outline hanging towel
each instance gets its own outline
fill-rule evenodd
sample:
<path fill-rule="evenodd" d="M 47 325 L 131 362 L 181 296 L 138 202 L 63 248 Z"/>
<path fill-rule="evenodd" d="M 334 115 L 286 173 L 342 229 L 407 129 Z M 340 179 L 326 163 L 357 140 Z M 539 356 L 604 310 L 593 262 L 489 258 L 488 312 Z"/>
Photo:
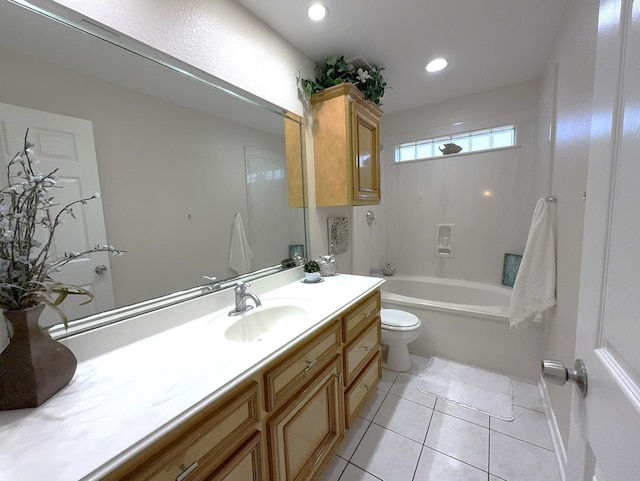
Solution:
<path fill-rule="evenodd" d="M 244 274 L 252 270 L 252 260 L 254 256 L 250 248 L 247 236 L 245 232 L 243 221 L 239 213 L 236 213 L 232 233 L 228 266 L 239 274 Z"/>
<path fill-rule="evenodd" d="M 556 264 L 555 243 L 551 215 L 551 206 L 542 198 L 537 202 L 533 216 L 522 260 L 515 281 L 511 297 L 510 310 L 510 327 L 516 326 L 522 321 L 531 320 L 539 313 L 556 304 L 555 294 L 556 282 Z"/>

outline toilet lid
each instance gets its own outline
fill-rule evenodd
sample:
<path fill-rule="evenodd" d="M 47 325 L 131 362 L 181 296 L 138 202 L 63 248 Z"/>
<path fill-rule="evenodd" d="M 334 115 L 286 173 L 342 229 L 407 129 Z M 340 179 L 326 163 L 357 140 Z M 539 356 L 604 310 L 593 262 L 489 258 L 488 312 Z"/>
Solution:
<path fill-rule="evenodd" d="M 381 309 L 381 321 L 383 325 L 394 327 L 411 327 L 416 325 L 420 323 L 418 317 L 410 313 L 404 311 L 393 309 Z"/>

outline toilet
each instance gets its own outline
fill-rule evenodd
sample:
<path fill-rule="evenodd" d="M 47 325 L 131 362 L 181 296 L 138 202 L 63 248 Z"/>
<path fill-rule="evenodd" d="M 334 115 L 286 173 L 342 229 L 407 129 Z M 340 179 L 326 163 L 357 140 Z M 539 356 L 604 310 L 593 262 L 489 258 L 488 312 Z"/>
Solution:
<path fill-rule="evenodd" d="M 410 313 L 400 310 L 383 308 L 380 312 L 382 335 L 381 333 L 382 344 L 388 346 L 387 361 L 386 368 L 395 371 L 407 371 L 411 369 L 412 363 L 409 355 L 408 344 L 419 338 L 420 332 L 421 322 L 418 317 Z"/>

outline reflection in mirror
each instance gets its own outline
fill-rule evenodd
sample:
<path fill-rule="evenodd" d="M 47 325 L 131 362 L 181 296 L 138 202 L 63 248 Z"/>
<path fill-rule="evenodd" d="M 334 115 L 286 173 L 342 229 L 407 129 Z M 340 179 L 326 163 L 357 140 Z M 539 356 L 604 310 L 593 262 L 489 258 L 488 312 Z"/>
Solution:
<path fill-rule="evenodd" d="M 289 245 L 306 243 L 303 208 L 290 208 L 287 196 L 287 164 L 284 136 L 285 122 L 294 122 L 267 105 L 260 106 L 214 87 L 214 80 L 156 52 L 153 61 L 135 52 L 150 52 L 149 48 L 115 34 L 106 40 L 4 0 L 0 2 L 0 149 L 5 160 L 19 150 L 27 126 L 41 160 L 60 167 L 66 196 L 102 192 L 102 202 L 91 203 L 61 230 L 57 251 L 83 251 L 81 246 L 108 243 L 128 252 L 124 257 L 110 257 L 101 253 L 60 274 L 64 281 L 90 288 L 97 295 L 92 303 L 78 308 L 75 298 L 65 302 L 64 309 L 71 320 L 165 296 L 165 304 L 203 293 L 203 276 L 216 277 L 216 282 L 278 265 L 288 254 Z M 53 312 L 40 319 L 43 327 L 60 321 Z M 68 167 L 83 164 L 77 172 Z M 157 307 L 152 301 L 144 309 Z M 166 68 L 171 61 L 176 68 Z"/>

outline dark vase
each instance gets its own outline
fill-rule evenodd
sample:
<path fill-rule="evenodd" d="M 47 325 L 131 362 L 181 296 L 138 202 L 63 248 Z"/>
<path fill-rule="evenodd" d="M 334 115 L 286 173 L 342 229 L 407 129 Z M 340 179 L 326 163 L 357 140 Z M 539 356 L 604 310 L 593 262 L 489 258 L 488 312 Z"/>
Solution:
<path fill-rule="evenodd" d="M 45 305 L 40 305 L 22 310 L 4 311 L 4 316 L 13 326 L 13 335 L 8 346 L 0 355 L 0 410 L 31 408 L 39 406 L 68 384 L 74 375 L 78 362 L 70 349 L 51 338 L 49 334 L 43 331 L 37 323 Z"/>

